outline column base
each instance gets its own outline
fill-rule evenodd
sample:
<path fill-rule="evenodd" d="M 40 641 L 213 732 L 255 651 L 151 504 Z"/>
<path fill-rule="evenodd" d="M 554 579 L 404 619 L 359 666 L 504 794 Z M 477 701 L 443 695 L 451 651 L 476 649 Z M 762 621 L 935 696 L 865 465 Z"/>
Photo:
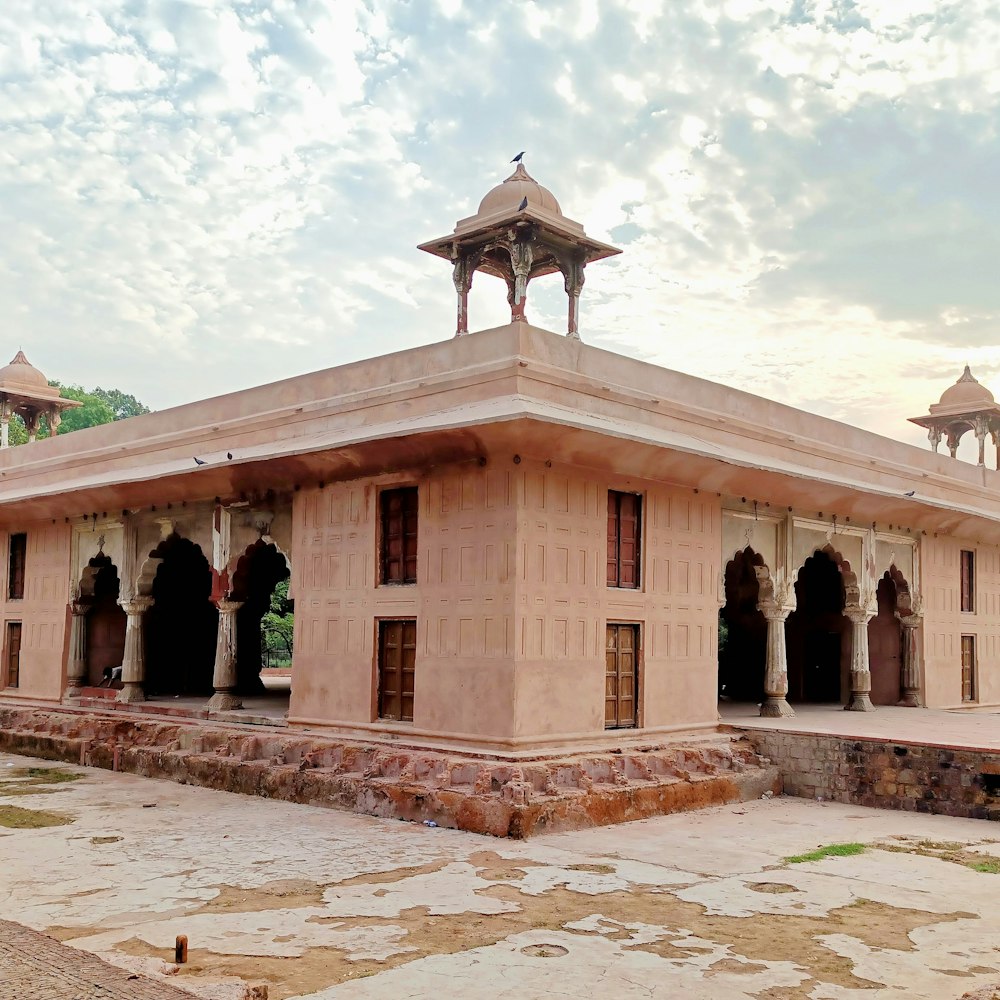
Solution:
<path fill-rule="evenodd" d="M 114 700 L 119 703 L 136 703 L 145 702 L 146 698 L 143 690 L 141 682 L 126 681 Z"/>
<path fill-rule="evenodd" d="M 870 696 L 866 691 L 862 693 L 852 693 L 848 704 L 844 706 L 844 711 L 871 712 L 877 711 L 871 701 Z"/>
<path fill-rule="evenodd" d="M 761 717 L 779 718 L 782 717 L 794 717 L 795 713 L 784 696 L 768 696 L 761 705 L 759 713 Z"/>
<path fill-rule="evenodd" d="M 240 697 L 228 691 L 216 691 L 207 703 L 207 711 L 214 712 L 231 711 L 243 709 L 243 704 Z"/>
<path fill-rule="evenodd" d="M 64 698 L 80 698 L 84 684 L 84 679 L 76 679 L 69 682 L 64 695 Z"/>
<path fill-rule="evenodd" d="M 919 708 L 920 704 L 918 694 L 916 691 L 905 691 L 897 704 L 898 707 L 904 707 Z"/>

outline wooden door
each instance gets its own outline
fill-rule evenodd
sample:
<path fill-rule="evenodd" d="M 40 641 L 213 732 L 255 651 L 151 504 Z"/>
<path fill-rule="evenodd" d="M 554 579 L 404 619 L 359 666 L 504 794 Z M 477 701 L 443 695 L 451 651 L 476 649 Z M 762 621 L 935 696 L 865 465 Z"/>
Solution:
<path fill-rule="evenodd" d="M 19 662 L 21 645 L 22 623 L 18 622 L 7 622 L 5 650 L 6 669 L 5 674 L 6 685 L 10 687 L 19 687 Z"/>
<path fill-rule="evenodd" d="M 608 624 L 606 650 L 606 712 L 605 729 L 632 728 L 637 725 L 638 653 L 638 626 L 633 624 Z"/>
<path fill-rule="evenodd" d="M 381 719 L 400 721 L 413 721 L 413 715 L 416 639 L 416 620 L 411 620 L 379 621 L 378 678 L 378 714 Z"/>
<path fill-rule="evenodd" d="M 962 692 L 962 700 L 968 702 L 975 701 L 977 697 L 975 667 L 975 636 L 961 636 Z"/>

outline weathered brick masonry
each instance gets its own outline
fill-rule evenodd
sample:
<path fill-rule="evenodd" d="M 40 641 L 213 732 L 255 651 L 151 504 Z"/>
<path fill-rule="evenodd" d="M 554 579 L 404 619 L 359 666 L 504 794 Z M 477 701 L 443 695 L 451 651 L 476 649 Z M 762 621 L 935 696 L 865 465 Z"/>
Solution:
<path fill-rule="evenodd" d="M 509 760 L 394 745 L 389 746 L 259 727 L 194 724 L 112 713 L 0 708 L 0 750 L 68 761 L 211 788 L 407 820 L 420 821 L 492 835 L 519 838 L 536 833 L 604 825 L 729 802 L 745 801 L 781 789 L 776 767 L 760 759 L 744 739 L 727 735 L 614 751 Z"/>
<path fill-rule="evenodd" d="M 741 733 L 757 751 L 779 767 L 785 794 L 868 806 L 964 817 L 1000 820 L 1000 753 L 988 750 L 962 749 L 897 742 L 764 730 L 746 730 Z"/>

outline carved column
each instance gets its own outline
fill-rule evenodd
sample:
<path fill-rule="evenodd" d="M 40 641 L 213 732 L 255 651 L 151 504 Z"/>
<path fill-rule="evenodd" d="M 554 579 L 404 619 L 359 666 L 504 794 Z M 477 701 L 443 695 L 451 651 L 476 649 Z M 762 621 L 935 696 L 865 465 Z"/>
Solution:
<path fill-rule="evenodd" d="M 567 262 L 563 265 L 564 287 L 568 297 L 568 313 L 567 336 L 574 339 L 579 339 L 579 299 L 585 279 L 584 272 L 584 262 L 577 260 Z"/>
<path fill-rule="evenodd" d="M 875 615 L 877 610 L 855 605 L 846 607 L 844 613 L 852 623 L 852 645 L 850 677 L 850 695 L 845 710 L 866 712 L 875 710 L 870 698 L 871 682 L 868 637 L 868 623 Z"/>
<path fill-rule="evenodd" d="M 765 698 L 760 710 L 760 715 L 764 717 L 791 717 L 796 714 L 787 701 L 788 687 L 785 628 L 785 621 L 794 608 L 775 602 L 765 601 L 758 604 L 759 610 L 763 613 L 767 623 L 766 663 L 764 684 Z"/>
<path fill-rule="evenodd" d="M 29 442 L 35 442 L 40 426 L 41 413 L 38 411 L 33 411 L 25 421 L 27 429 Z"/>
<path fill-rule="evenodd" d="M 88 679 L 86 651 L 87 647 L 87 623 L 86 616 L 90 608 L 87 604 L 75 601 L 70 604 L 71 620 L 69 660 L 67 666 L 67 682 L 66 697 L 79 697 Z"/>
<path fill-rule="evenodd" d="M 5 399 L 0 406 L 0 448 L 7 448 L 10 446 L 9 435 L 9 425 L 12 414 L 9 402 Z"/>
<path fill-rule="evenodd" d="M 237 678 L 236 658 L 237 654 L 236 615 L 244 602 L 223 599 L 216 602 L 219 612 L 216 651 L 213 679 L 214 693 L 208 703 L 208 709 L 215 712 L 242 709 L 242 702 L 236 694 Z"/>
<path fill-rule="evenodd" d="M 468 324 L 468 298 L 477 262 L 477 257 L 466 254 L 455 258 L 453 266 L 453 279 L 457 294 L 457 323 L 456 336 L 466 335 L 469 331 Z"/>
<path fill-rule="evenodd" d="M 141 702 L 145 700 L 143 686 L 145 679 L 145 670 L 143 620 L 145 613 L 153 605 L 153 598 L 149 596 L 139 596 L 118 602 L 127 615 L 122 676 L 123 687 L 119 692 L 116 700 L 125 703 Z"/>
<path fill-rule="evenodd" d="M 60 411 L 57 407 L 53 407 L 48 413 L 47 418 L 50 436 L 55 436 L 58 432 L 59 427 L 62 419 Z"/>
<path fill-rule="evenodd" d="M 901 681 L 901 697 L 898 705 L 905 707 L 920 707 L 920 665 L 918 651 L 917 630 L 923 620 L 919 614 L 899 615 L 899 620 L 902 627 L 902 658 Z"/>
<path fill-rule="evenodd" d="M 974 421 L 973 429 L 978 445 L 978 465 L 985 468 L 985 447 L 986 437 L 989 430 L 988 422 L 985 417 L 977 416 Z"/>
<path fill-rule="evenodd" d="M 533 261 L 533 250 L 529 242 L 518 239 L 509 245 L 509 250 L 513 274 L 513 285 L 509 285 L 509 293 L 508 297 L 511 307 L 511 322 L 526 321 L 526 290 Z"/>
<path fill-rule="evenodd" d="M 946 442 L 951 457 L 956 459 L 961 436 L 961 433 L 955 433 L 953 430 L 949 429 L 946 434 Z"/>
<path fill-rule="evenodd" d="M 940 427 L 933 426 L 928 429 L 928 436 L 933 452 L 937 453 L 938 451 L 942 436 L 942 432 Z"/>

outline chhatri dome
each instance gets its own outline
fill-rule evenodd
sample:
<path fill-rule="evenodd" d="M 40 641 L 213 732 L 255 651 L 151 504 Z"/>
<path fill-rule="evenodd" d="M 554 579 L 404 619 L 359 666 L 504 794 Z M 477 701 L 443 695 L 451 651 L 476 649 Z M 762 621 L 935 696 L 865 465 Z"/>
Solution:
<path fill-rule="evenodd" d="M 10 363 L 0 369 L 0 447 L 9 447 L 9 421 L 14 414 L 21 415 L 27 429 L 29 441 L 34 441 L 40 426 L 41 416 L 46 417 L 51 435 L 55 434 L 61 420 L 61 412 L 65 409 L 80 406 L 80 402 L 62 398 L 58 387 L 50 386 L 47 377 L 29 362 L 20 349 Z"/>
<path fill-rule="evenodd" d="M 49 386 L 48 380 L 42 372 L 30 364 L 23 351 L 19 350 L 11 362 L 0 370 L 0 385 L 11 385 L 16 384 L 44 390 L 42 393 L 56 397 L 60 396 L 58 388 Z"/>
<path fill-rule="evenodd" d="M 459 220 L 451 234 L 422 244 L 418 248 L 452 262 L 457 299 L 457 337 L 468 333 L 468 295 L 476 271 L 500 277 L 507 285 L 512 322 L 526 322 L 525 310 L 527 285 L 533 278 L 561 272 L 569 302 L 567 335 L 579 340 L 578 323 L 579 299 L 584 281 L 584 268 L 588 263 L 621 253 L 620 249 L 589 238 L 582 225 L 566 217 L 554 195 L 530 176 L 518 156 L 515 171 L 483 196 L 475 215 Z"/>
<path fill-rule="evenodd" d="M 481 201 L 477 214 L 480 218 L 504 211 L 516 210 L 523 199 L 527 199 L 528 205 L 543 209 L 556 215 L 562 216 L 562 212 L 554 195 L 528 174 L 522 163 L 518 162 L 515 171 L 500 184 L 491 189 Z"/>
<path fill-rule="evenodd" d="M 953 459 L 957 454 L 957 450 L 961 439 L 966 432 L 973 431 L 978 441 L 978 464 L 985 467 L 985 440 L 988 435 L 997 447 L 997 465 L 1000 469 L 1000 406 L 996 403 L 993 393 L 979 382 L 971 373 L 970 367 L 966 365 L 960 378 L 943 392 L 938 403 L 929 405 L 929 414 L 908 419 L 912 422 L 927 428 L 932 450 L 937 451 L 943 436 Z"/>
<path fill-rule="evenodd" d="M 945 390 L 937 404 L 933 404 L 928 408 L 932 414 L 967 410 L 970 406 L 976 408 L 984 405 L 989 406 L 995 403 L 994 395 L 972 375 L 970 368 L 967 364 L 963 373 L 956 383 Z"/>

